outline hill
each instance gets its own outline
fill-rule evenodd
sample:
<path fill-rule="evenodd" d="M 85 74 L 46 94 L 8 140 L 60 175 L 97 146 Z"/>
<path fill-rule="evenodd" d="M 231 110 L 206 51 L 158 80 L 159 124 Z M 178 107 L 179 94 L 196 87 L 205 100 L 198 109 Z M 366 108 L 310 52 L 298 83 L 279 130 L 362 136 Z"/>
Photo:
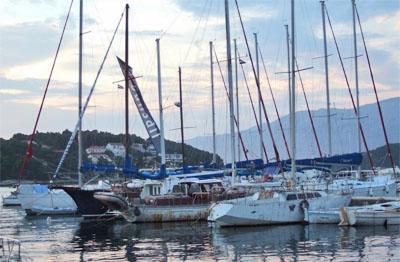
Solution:
<path fill-rule="evenodd" d="M 71 131 L 66 130 L 61 133 L 36 133 L 33 145 L 34 158 L 28 160 L 23 177 L 28 180 L 40 180 L 47 181 L 51 179 L 69 140 L 71 135 Z M 30 135 L 19 134 L 15 134 L 10 140 L 0 139 L 0 181 L 12 179 L 17 179 L 27 150 L 27 146 L 30 140 Z M 125 136 L 122 134 L 116 135 L 106 132 L 95 131 L 82 131 L 82 141 L 84 149 L 93 146 L 105 146 L 109 143 L 123 143 Z M 185 144 L 185 164 L 190 165 L 196 165 L 200 163 L 210 163 L 212 159 L 212 154 L 210 153 Z M 62 167 L 61 172 L 65 174 L 77 175 L 78 155 L 78 144 L 74 142 L 71 147 Z M 149 153 L 144 153 L 137 151 L 131 152 L 133 159 L 133 163 L 137 168 L 152 167 L 156 162 L 160 164 L 160 156 L 148 164 Z M 167 154 L 181 153 L 181 144 L 166 140 L 165 145 Z M 150 141 L 131 134 L 130 139 L 130 143 L 138 143 L 148 146 Z M 121 166 L 124 158 L 114 157 L 115 164 Z M 85 151 L 83 161 L 89 162 Z M 217 163 L 222 163 L 222 159 L 217 155 Z"/>

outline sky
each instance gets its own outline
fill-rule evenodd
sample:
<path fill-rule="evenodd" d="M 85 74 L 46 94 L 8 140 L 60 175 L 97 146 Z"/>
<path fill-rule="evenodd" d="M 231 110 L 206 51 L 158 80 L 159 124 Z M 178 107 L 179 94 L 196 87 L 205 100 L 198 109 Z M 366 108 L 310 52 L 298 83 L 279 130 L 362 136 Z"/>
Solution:
<path fill-rule="evenodd" d="M 156 38 L 160 42 L 161 95 L 165 139 L 180 141 L 180 110 L 174 104 L 179 101 L 179 66 L 181 71 L 183 121 L 185 139 L 212 135 L 212 100 L 210 50 L 210 42 L 213 43 L 213 73 L 216 134 L 230 133 L 228 94 L 227 53 L 224 1 L 156 0 L 123 1 L 89 0 L 83 2 L 83 104 L 87 99 L 90 89 L 95 87 L 83 119 L 83 130 L 96 130 L 119 134 L 125 132 L 124 90 L 117 88 L 123 78 L 115 56 L 125 58 L 125 13 L 117 30 L 117 26 L 128 2 L 129 5 L 129 60 L 145 101 L 156 121 L 160 126 L 157 54 Z M 321 2 L 317 0 L 295 0 L 295 35 L 291 37 L 292 31 L 290 0 L 237 0 L 238 8 L 235 1 L 229 0 L 229 12 L 235 108 L 242 130 L 256 125 L 254 112 L 258 113 L 258 94 L 252 64 L 259 73 L 262 96 L 270 122 L 277 119 L 274 99 L 280 116 L 289 114 L 287 34 L 285 25 L 288 25 L 290 41 L 295 43 L 295 52 L 298 68 L 303 69 L 296 77 L 296 111 L 306 110 L 305 94 L 311 111 L 327 107 L 327 99 Z M 71 2 L 46 0 L 1 0 L 0 8 L 0 138 L 9 139 L 16 133 L 31 134 L 34 128 Z M 360 106 L 376 102 L 368 59 L 379 100 L 400 96 L 399 60 L 400 56 L 400 0 L 371 0 L 355 1 L 365 41 L 365 48 L 358 23 L 356 37 L 358 74 L 355 68 L 352 5 L 351 0 L 327 0 L 325 14 L 330 106 L 343 109 L 353 108 L 348 85 L 355 100 L 355 80 L 358 75 Z M 38 132 L 60 132 L 74 129 L 78 120 L 79 1 L 74 0 L 37 126 Z M 129 115 L 129 132 L 148 139 L 146 131 L 130 96 Z M 116 34 L 103 68 L 101 65 L 115 30 Z M 235 52 L 245 62 L 241 65 L 235 62 Z M 240 22 L 238 10 L 243 24 L 244 33 Z M 102 69 L 96 82 L 96 74 Z M 259 51 L 257 64 L 256 47 Z"/>

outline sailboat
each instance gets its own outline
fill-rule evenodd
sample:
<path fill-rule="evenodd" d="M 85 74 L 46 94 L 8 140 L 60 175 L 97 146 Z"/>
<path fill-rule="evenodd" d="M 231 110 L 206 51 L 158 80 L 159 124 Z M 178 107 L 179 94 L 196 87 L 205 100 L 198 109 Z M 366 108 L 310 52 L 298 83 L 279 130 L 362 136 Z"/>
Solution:
<path fill-rule="evenodd" d="M 73 200 L 62 190 L 51 190 L 47 184 L 28 183 L 21 183 L 26 164 L 29 159 L 33 157 L 33 150 L 32 146 L 38 122 L 41 114 L 41 110 L 44 104 L 47 91 L 55 63 L 53 64 L 41 105 L 31 137 L 28 147 L 18 179 L 19 183 L 17 190 L 13 192 L 11 196 L 3 198 L 4 202 L 2 203 L 5 205 L 11 204 L 16 205 L 21 205 L 22 209 L 24 209 L 27 215 L 35 214 L 36 215 L 47 214 L 47 211 L 51 211 L 51 214 L 58 214 L 59 212 L 71 214 L 76 212 L 76 206 Z M 56 62 L 58 52 L 54 59 Z M 62 36 L 59 43 L 61 45 Z M 67 23 L 68 19 L 64 22 Z M 70 9 L 71 11 L 72 3 Z"/>
<path fill-rule="evenodd" d="M 304 189 L 297 190 L 296 181 L 292 179 L 294 185 L 291 184 L 287 190 L 282 190 L 266 189 L 247 197 L 217 202 L 211 206 L 208 220 L 214 222 L 218 227 L 239 226 L 251 226 L 281 224 L 298 223 L 302 223 L 308 210 L 345 206 L 349 205 L 351 198 L 350 194 L 328 194 L 322 191 L 302 190 Z M 295 43 L 293 38 L 292 45 L 292 62 L 291 119 L 291 150 L 292 158 L 296 160 L 295 139 L 295 86 L 294 47 Z M 296 171 L 296 161 L 291 161 L 291 175 L 294 179 Z M 292 36 L 294 39 L 294 1 L 292 0 Z M 227 24 L 227 37 L 229 34 L 229 24 Z M 228 36 L 227 40 L 228 44 L 230 40 Z"/>

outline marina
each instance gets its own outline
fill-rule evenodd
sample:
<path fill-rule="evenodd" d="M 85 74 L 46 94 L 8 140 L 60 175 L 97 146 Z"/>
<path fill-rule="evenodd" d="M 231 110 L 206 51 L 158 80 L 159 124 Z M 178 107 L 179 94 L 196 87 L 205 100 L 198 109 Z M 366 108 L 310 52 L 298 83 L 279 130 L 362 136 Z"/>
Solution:
<path fill-rule="evenodd" d="M 85 220 L 78 216 L 27 216 L 24 210 L 17 206 L 0 206 L 0 227 L 1 237 L 19 240 L 21 261 L 184 261 L 257 261 L 261 260 L 278 261 L 396 261 L 400 252 L 400 225 L 340 227 L 335 224 L 286 225 L 230 228 L 219 228 L 208 222 L 202 221 L 155 223 L 130 223 L 123 220 Z M 10 188 L 0 188 L 0 193 L 4 195 L 10 193 Z"/>

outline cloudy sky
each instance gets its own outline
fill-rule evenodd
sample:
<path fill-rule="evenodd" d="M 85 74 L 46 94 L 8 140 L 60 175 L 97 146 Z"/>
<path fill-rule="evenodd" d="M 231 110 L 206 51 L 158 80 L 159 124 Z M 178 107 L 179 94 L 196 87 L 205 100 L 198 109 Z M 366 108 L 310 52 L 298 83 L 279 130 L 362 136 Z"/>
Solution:
<path fill-rule="evenodd" d="M 178 68 L 182 67 L 182 84 L 185 137 L 208 136 L 212 133 L 210 58 L 210 41 L 213 41 L 213 60 L 216 130 L 217 134 L 229 133 L 229 106 L 227 100 L 227 75 L 224 1 L 156 0 L 129 1 L 129 59 L 143 96 L 155 119 L 159 123 L 156 39 L 160 39 L 161 72 L 165 135 L 168 140 L 180 141 L 180 122 L 179 109 L 173 104 L 179 100 L 179 81 Z M 15 133 L 30 134 L 33 130 L 71 1 L 35 0 L 1 0 L 0 5 L 0 137 L 8 139 Z M 255 34 L 258 38 L 260 82 L 268 117 L 272 121 L 277 118 L 271 96 L 271 88 L 281 116 L 288 114 L 288 84 L 287 73 L 287 56 L 286 23 L 291 35 L 290 0 L 237 0 L 245 31 L 241 27 L 235 1 L 230 0 L 229 5 L 232 54 L 234 58 L 234 39 L 236 39 L 238 54 L 245 63 L 237 69 L 240 127 L 245 129 L 255 125 L 251 99 L 258 113 L 257 91 L 250 60 L 250 55 L 255 64 Z M 399 86 L 400 9 L 398 0 L 363 0 L 356 3 L 367 49 L 366 53 L 357 22 L 357 35 L 359 95 L 361 105 L 376 102 L 367 59 L 368 54 L 373 75 L 380 100 L 400 96 Z M 37 129 L 41 132 L 60 132 L 67 129 L 73 130 L 78 119 L 78 69 L 79 1 L 74 0 Z M 326 108 L 326 98 L 323 37 L 321 5 L 319 0 L 297 0 L 295 4 L 295 51 L 299 68 L 312 68 L 301 72 L 302 84 L 297 76 L 296 103 L 297 110 L 304 110 L 306 106 L 302 89 L 303 85 L 311 109 Z M 355 97 L 355 68 L 352 9 L 351 0 L 328 0 L 325 5 L 330 19 L 326 18 L 326 30 L 329 60 L 329 87 L 331 107 L 342 108 L 353 108 L 347 86 L 346 79 Z M 97 130 L 124 134 L 124 91 L 118 88 L 118 82 L 123 79 L 115 56 L 124 57 L 124 33 L 125 27 L 123 19 L 95 88 L 83 121 L 83 130 Z M 83 102 L 86 99 L 125 7 L 127 1 L 89 0 L 84 2 L 83 29 Z M 130 97 L 130 131 L 144 138 L 148 137 L 134 105 Z M 344 68 L 342 69 L 332 32 L 333 30 Z M 236 90 L 236 78 L 234 74 L 233 81 Z"/>

